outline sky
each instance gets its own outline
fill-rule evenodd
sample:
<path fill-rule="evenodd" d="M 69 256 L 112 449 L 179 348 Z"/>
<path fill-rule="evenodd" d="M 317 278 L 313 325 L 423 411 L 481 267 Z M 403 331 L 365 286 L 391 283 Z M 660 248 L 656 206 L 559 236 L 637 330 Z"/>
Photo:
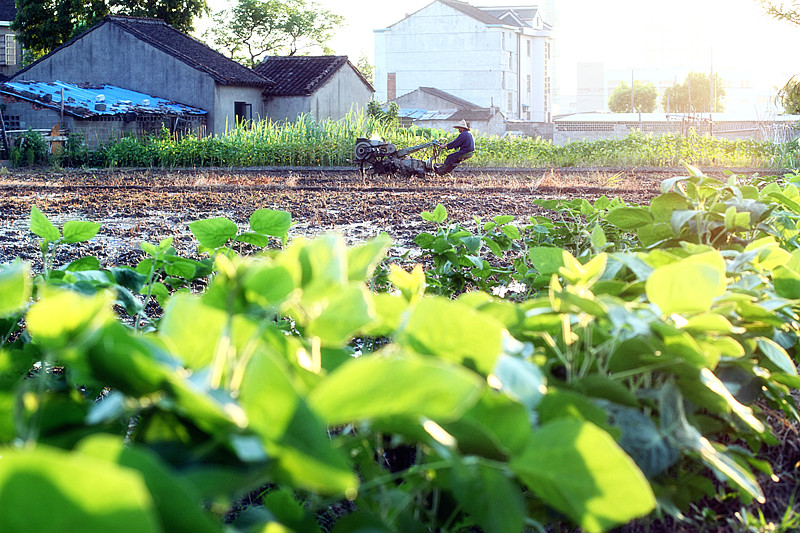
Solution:
<path fill-rule="evenodd" d="M 554 26 L 554 45 L 558 83 L 567 93 L 575 83 L 577 62 L 602 62 L 606 68 L 624 70 L 647 69 L 694 70 L 708 72 L 712 68 L 722 76 L 726 70 L 751 79 L 753 84 L 774 88 L 795 74 L 800 74 L 800 60 L 793 60 L 800 47 L 800 26 L 774 19 L 765 14 L 757 0 L 671 0 L 667 2 L 651 2 L 640 0 L 530 0 L 470 0 L 476 6 L 539 4 L 554 11 L 545 15 Z M 364 54 L 372 61 L 374 50 L 373 30 L 386 27 L 431 3 L 434 0 L 315 0 L 318 4 L 344 17 L 347 24 L 337 34 L 330 44 L 336 53 L 348 55 L 354 63 Z M 208 0 L 213 11 L 229 6 L 230 0 Z"/>

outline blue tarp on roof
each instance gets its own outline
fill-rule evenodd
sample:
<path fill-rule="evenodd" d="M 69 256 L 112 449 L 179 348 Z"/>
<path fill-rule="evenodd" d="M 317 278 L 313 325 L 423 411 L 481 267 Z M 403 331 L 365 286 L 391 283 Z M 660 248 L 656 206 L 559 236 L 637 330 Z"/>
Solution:
<path fill-rule="evenodd" d="M 56 109 L 61 109 L 63 93 L 64 112 L 75 116 L 86 117 L 101 115 L 117 115 L 129 113 L 167 115 L 206 115 L 207 111 L 161 98 L 109 85 L 93 85 L 79 86 L 75 84 L 60 82 L 11 81 L 0 84 L 0 94 L 12 96 L 33 102 L 41 106 Z"/>

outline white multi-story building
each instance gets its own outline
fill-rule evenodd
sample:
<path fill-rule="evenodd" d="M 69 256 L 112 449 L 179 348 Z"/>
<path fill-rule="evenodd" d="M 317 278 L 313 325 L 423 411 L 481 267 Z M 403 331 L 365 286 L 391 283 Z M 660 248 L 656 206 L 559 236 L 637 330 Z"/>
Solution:
<path fill-rule="evenodd" d="M 434 87 L 484 107 L 498 107 L 507 118 L 543 122 L 550 121 L 552 99 L 551 28 L 543 19 L 537 6 L 511 7 L 475 7 L 457 0 L 435 0 L 430 4 L 387 28 L 375 30 L 376 100 L 389 101 L 422 87 Z"/>

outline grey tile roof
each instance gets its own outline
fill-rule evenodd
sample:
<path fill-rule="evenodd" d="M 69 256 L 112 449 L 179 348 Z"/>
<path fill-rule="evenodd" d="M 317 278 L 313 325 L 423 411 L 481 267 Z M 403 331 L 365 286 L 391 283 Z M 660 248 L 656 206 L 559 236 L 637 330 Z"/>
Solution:
<path fill-rule="evenodd" d="M 105 24 L 112 24 L 129 33 L 135 37 L 170 55 L 192 67 L 209 75 L 218 83 L 224 85 L 257 87 L 268 88 L 272 82 L 261 75 L 212 49 L 202 42 L 179 31 L 159 19 L 118 16 L 106 16 L 103 21 L 55 49 L 28 67 L 18 72 L 18 74 L 75 42 Z"/>
<path fill-rule="evenodd" d="M 505 24 L 504 22 L 491 14 L 477 7 L 475 7 L 465 2 L 454 0 L 439 0 L 439 2 L 457 10 L 471 17 L 476 20 L 485 24 Z"/>
<path fill-rule="evenodd" d="M 419 87 L 419 90 L 426 93 L 449 102 L 455 105 L 457 109 L 480 109 L 480 106 L 441 90 L 431 87 Z"/>
<path fill-rule="evenodd" d="M 0 0 L 0 21 L 12 21 L 15 19 L 16 11 L 15 0 Z"/>
<path fill-rule="evenodd" d="M 266 93 L 275 96 L 309 96 L 315 92 L 340 69 L 349 64 L 347 56 L 339 56 L 329 55 L 327 56 L 269 56 L 254 68 L 255 72 L 273 81 L 274 85 Z M 372 89 L 371 85 L 355 68 L 350 65 L 363 82 Z"/>

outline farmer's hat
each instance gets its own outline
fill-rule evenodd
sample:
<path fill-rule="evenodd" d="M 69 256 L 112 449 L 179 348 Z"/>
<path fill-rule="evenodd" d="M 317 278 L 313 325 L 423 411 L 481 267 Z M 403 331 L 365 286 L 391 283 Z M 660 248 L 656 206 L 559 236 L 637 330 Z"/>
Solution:
<path fill-rule="evenodd" d="M 465 120 L 462 119 L 462 121 L 454 126 L 454 128 L 461 128 L 465 130 L 470 130 Z"/>

